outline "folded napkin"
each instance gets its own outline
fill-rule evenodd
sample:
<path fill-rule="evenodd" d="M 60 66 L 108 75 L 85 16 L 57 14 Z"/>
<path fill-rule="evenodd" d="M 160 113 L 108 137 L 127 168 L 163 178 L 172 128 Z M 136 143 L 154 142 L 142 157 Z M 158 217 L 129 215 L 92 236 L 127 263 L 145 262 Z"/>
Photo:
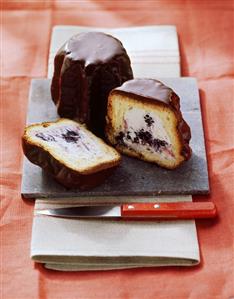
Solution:
<path fill-rule="evenodd" d="M 194 221 L 151 221 L 141 222 L 133 221 L 129 222 L 123 221 L 116 222 L 108 220 L 84 220 L 64 219 L 38 215 L 36 210 L 77 205 L 82 203 L 93 204 L 107 202 L 147 202 L 170 201 L 192 201 L 191 196 L 162 196 L 160 197 L 117 197 L 113 198 L 95 197 L 89 198 L 41 199 L 36 200 L 32 234 L 31 257 L 35 262 L 45 263 L 46 268 L 65 271 L 98 270 L 177 265 L 182 266 L 191 266 L 199 263 L 199 249 Z M 177 34 L 175 26 L 156 26 L 115 29 L 79 27 L 75 26 L 56 26 L 53 30 L 49 58 L 48 77 L 51 78 L 53 71 L 53 60 L 56 52 L 66 40 L 76 33 L 94 30 L 110 33 L 121 40 L 130 57 L 135 78 L 136 77 L 180 77 L 180 63 Z"/>
<path fill-rule="evenodd" d="M 111 220 L 83 220 L 59 218 L 36 214 L 38 210 L 50 208 L 57 208 L 73 206 L 78 206 L 83 202 L 90 203 L 91 202 L 100 203 L 104 201 L 115 202 L 117 199 L 103 198 L 96 197 L 88 200 L 87 202 L 87 198 L 71 199 L 40 199 L 36 200 L 31 249 L 31 258 L 37 262 L 44 263 L 46 268 L 66 271 L 83 270 L 102 270 L 126 268 L 178 265 L 189 266 L 196 265 L 199 261 L 199 251 L 195 226 L 193 221 L 120 221 L 116 222 Z M 176 201 L 180 200 L 187 201 L 191 201 L 191 196 L 162 196 L 160 197 L 118 197 L 118 202 L 141 202 Z"/>

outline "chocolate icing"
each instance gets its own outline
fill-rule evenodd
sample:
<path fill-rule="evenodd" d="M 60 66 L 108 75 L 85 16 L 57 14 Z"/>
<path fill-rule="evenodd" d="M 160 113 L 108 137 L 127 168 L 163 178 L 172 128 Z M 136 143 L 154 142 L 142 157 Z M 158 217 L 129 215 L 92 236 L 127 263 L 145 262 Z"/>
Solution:
<path fill-rule="evenodd" d="M 135 95 L 142 96 L 142 97 L 154 100 L 160 101 L 166 104 L 170 104 L 171 98 L 173 91 L 172 89 L 166 86 L 161 82 L 157 80 L 151 79 L 135 79 L 125 82 L 124 84 L 114 90 L 117 90 L 125 92 L 130 93 L 134 96 Z"/>
<path fill-rule="evenodd" d="M 52 79 L 51 90 L 52 98 L 58 109 L 58 113 L 61 117 L 65 117 L 73 119 L 77 119 L 81 122 L 86 124 L 93 132 L 100 136 L 104 135 L 105 120 L 107 105 L 107 100 L 109 92 L 114 88 L 121 85 L 125 81 L 133 78 L 130 62 L 129 58 L 121 42 L 112 36 L 99 32 L 88 32 L 73 36 L 58 52 L 54 61 L 54 74 Z"/>
<path fill-rule="evenodd" d="M 168 107 L 173 110 L 176 116 L 177 120 L 177 127 L 182 146 L 181 147 L 181 155 L 183 155 L 185 160 L 190 159 L 192 152 L 189 146 L 189 142 L 191 138 L 191 132 L 190 128 L 186 122 L 183 118 L 180 109 L 180 100 L 177 94 L 170 88 L 165 85 L 161 82 L 157 80 L 153 79 L 135 79 L 125 82 L 123 85 L 112 90 L 111 94 L 120 93 L 127 95 L 137 100 L 150 102 L 154 103 L 157 102 L 157 103 Z"/>
<path fill-rule="evenodd" d="M 83 33 L 73 36 L 65 45 L 65 51 L 70 59 L 77 61 L 84 61 L 85 67 L 91 64 L 106 63 L 111 60 L 113 56 L 122 55 L 126 54 L 126 52 L 119 40 L 109 35 L 99 32 L 89 32 L 87 33 Z"/>

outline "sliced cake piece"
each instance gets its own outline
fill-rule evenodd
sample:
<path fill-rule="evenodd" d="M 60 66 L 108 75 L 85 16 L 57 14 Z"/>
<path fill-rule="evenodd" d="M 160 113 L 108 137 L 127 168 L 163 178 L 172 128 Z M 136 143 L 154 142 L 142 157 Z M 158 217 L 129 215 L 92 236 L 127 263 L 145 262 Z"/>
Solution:
<path fill-rule="evenodd" d="M 55 122 L 47 122 L 28 126 L 25 130 L 22 139 L 23 150 L 26 157 L 33 163 L 41 167 L 52 175 L 58 182 L 67 187 L 78 187 L 81 189 L 87 189 L 96 186 L 112 173 L 113 169 L 120 163 L 120 155 L 116 150 L 106 144 L 99 138 L 94 135 L 82 125 L 74 121 L 66 119 L 61 119 Z"/>
<path fill-rule="evenodd" d="M 139 158 L 146 161 L 153 162 L 163 167 L 170 169 L 174 169 L 184 161 L 189 159 L 191 155 L 191 150 L 189 146 L 189 141 L 191 137 L 190 128 L 182 117 L 179 98 L 172 89 L 166 86 L 159 81 L 152 79 L 134 79 L 126 82 L 121 86 L 112 90 L 109 96 L 108 103 L 106 134 L 109 141 L 122 153 Z"/>

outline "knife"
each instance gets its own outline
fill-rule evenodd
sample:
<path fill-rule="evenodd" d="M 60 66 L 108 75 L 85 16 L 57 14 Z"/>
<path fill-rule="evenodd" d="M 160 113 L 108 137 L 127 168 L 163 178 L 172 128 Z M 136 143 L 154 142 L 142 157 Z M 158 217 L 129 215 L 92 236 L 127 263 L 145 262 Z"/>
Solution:
<path fill-rule="evenodd" d="M 211 202 L 158 202 L 156 203 L 140 203 L 116 205 L 102 205 L 66 207 L 67 208 L 57 208 L 41 210 L 36 211 L 36 215 L 44 215 L 49 216 L 66 218 L 89 219 L 109 219 L 132 220 L 177 220 L 186 219 L 209 218 L 214 218 L 217 214 L 216 206 Z"/>

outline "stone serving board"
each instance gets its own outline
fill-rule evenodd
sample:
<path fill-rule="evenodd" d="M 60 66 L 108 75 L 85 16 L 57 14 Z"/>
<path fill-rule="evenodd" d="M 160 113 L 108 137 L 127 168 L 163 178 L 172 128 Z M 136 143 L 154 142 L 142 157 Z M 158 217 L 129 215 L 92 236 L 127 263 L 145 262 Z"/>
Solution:
<path fill-rule="evenodd" d="M 180 96 L 181 102 L 181 108 L 184 117 L 190 126 L 192 134 L 191 146 L 193 151 L 192 158 L 177 169 L 172 171 L 161 168 L 156 165 L 125 156 L 123 156 L 122 162 L 118 169 L 101 185 L 89 191 L 80 191 L 76 189 L 72 189 L 68 190 L 59 184 L 39 167 L 33 164 L 24 157 L 21 195 L 26 198 L 70 197 L 93 196 L 131 196 L 144 195 L 150 196 L 168 194 L 205 194 L 209 193 L 209 187 L 206 155 L 203 130 L 200 107 L 199 96 L 196 79 L 192 78 L 164 78 L 160 80 L 172 88 Z M 58 118 L 55 107 L 51 99 L 50 92 L 50 79 L 34 79 L 31 83 L 27 124 L 54 120 Z"/>

